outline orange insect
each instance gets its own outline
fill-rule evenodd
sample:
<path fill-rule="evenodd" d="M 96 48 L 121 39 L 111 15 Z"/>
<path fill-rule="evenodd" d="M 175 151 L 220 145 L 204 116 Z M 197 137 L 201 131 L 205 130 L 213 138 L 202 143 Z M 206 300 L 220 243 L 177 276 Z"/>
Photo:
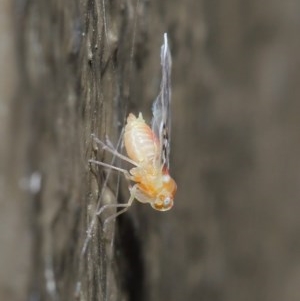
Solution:
<path fill-rule="evenodd" d="M 115 149 L 110 142 L 104 143 L 93 135 L 95 142 L 99 143 L 103 148 L 111 153 L 115 156 L 134 165 L 129 171 L 106 163 L 94 160 L 89 160 L 89 162 L 111 168 L 118 171 L 122 172 L 129 181 L 135 183 L 129 187 L 130 193 L 130 198 L 126 204 L 111 204 L 102 206 L 97 213 L 99 216 L 107 207 L 123 207 L 123 209 L 107 219 L 105 223 L 126 211 L 131 205 L 135 198 L 142 203 L 148 203 L 155 209 L 161 211 L 165 211 L 172 208 L 177 186 L 175 182 L 169 174 L 169 165 L 170 141 L 169 137 L 171 121 L 170 111 L 171 91 L 171 57 L 168 45 L 167 35 L 165 32 L 164 37 L 164 42 L 161 48 L 161 54 L 162 76 L 160 92 L 153 105 L 153 116 L 151 128 L 146 124 L 141 113 L 137 117 L 131 113 L 128 116 L 123 138 L 125 147 L 128 157 L 121 154 Z"/>

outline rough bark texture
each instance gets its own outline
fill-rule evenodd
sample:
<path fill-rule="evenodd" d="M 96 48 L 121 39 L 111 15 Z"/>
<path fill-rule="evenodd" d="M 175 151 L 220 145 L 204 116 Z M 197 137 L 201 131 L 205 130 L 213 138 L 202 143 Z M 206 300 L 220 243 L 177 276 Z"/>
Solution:
<path fill-rule="evenodd" d="M 15 1 L 4 0 L 0 4 L 0 169 L 0 219 L 0 300 L 218 300 L 299 301 L 300 269 L 300 158 L 300 84 L 299 1 L 224 0 L 82 1 L 39 0 Z M 88 227 L 94 215 L 99 199 L 101 204 L 126 201 L 129 196 L 126 184 L 117 174 L 112 174 L 107 185 L 103 185 L 107 175 L 103 169 L 88 165 L 88 159 L 95 158 L 110 162 L 110 158 L 91 139 L 91 132 L 103 139 L 107 134 L 116 145 L 128 112 L 143 112 L 147 120 L 151 119 L 151 104 L 157 93 L 160 80 L 159 50 L 165 30 L 169 33 L 173 62 L 173 115 L 171 171 L 179 186 L 174 209 L 165 213 L 154 212 L 149 206 L 136 204 L 103 232 L 101 219 L 97 219 L 85 254 L 81 254 Z"/>

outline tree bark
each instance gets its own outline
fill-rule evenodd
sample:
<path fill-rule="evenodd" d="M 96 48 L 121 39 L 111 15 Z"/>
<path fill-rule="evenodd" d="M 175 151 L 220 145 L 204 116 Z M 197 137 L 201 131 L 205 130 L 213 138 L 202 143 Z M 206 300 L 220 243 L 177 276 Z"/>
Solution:
<path fill-rule="evenodd" d="M 298 77 L 300 68 L 299 14 L 300 4 L 293 1 L 178 1 L 83 1 L 35 0 L 14 2 L 3 0 L 0 4 L 0 142 L 0 199 L 1 203 L 0 256 L 0 300 L 7 300 L 240 300 L 299 300 L 300 266 L 299 238 L 300 222 L 298 217 L 300 192 L 299 186 L 300 112 Z M 128 112 L 142 112 L 147 121 L 151 121 L 151 105 L 159 90 L 160 76 L 160 48 L 164 31 L 168 32 L 173 60 L 171 173 L 177 181 L 178 189 L 174 209 L 164 213 L 154 212 L 150 206 L 135 203 L 130 210 L 103 229 L 103 220 L 115 212 L 109 210 L 96 219 L 97 206 L 112 203 L 125 203 L 129 196 L 126 181 L 118 173 L 112 173 L 87 162 L 92 158 L 110 163 L 113 158 L 92 140 L 91 133 L 103 140 L 107 136 L 117 147 Z M 86 250 L 82 251 L 90 228 L 91 234 Z"/>

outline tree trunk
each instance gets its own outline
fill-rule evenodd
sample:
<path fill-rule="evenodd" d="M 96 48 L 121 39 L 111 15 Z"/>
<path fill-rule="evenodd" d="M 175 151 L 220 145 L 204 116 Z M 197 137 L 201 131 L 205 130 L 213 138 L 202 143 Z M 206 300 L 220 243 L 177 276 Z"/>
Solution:
<path fill-rule="evenodd" d="M 7 300 L 223 300 L 299 301 L 300 268 L 299 171 L 300 130 L 299 73 L 300 68 L 299 15 L 300 3 L 289 1 L 188 1 L 103 1 L 47 0 L 14 1 L 3 0 L 0 4 L 0 142 L 0 185 L 1 217 L 0 244 L 0 300 Z M 129 196 L 127 184 L 121 175 L 88 163 L 89 158 L 111 163 L 112 158 L 92 139 L 91 133 L 103 140 L 107 137 L 120 149 L 121 134 L 128 112 L 142 113 L 147 121 L 151 121 L 151 105 L 159 90 L 160 78 L 160 49 L 164 32 L 168 32 L 173 60 L 172 79 L 172 132 L 171 173 L 177 181 L 178 189 L 174 207 L 170 212 L 161 213 L 137 202 L 125 213 L 103 228 L 103 221 L 115 211 L 108 210 L 96 218 L 96 212 L 103 204 L 125 203 Z M 121 162 L 115 159 L 114 164 L 120 166 Z"/>

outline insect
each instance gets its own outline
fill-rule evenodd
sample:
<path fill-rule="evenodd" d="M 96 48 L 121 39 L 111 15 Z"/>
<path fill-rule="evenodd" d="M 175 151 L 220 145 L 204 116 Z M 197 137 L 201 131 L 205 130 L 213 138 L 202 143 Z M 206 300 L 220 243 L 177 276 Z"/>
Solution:
<path fill-rule="evenodd" d="M 170 139 L 170 134 L 171 118 L 170 114 L 171 92 L 171 57 L 167 35 L 165 32 L 164 41 L 161 50 L 161 58 L 162 76 L 159 94 L 154 102 L 152 110 L 153 114 L 151 127 L 147 125 L 140 112 L 137 118 L 134 114 L 130 113 L 127 119 L 127 123 L 124 130 L 123 138 L 127 156 L 125 156 L 118 152 L 109 141 L 105 143 L 93 135 L 95 142 L 101 145 L 103 149 L 111 153 L 115 156 L 134 165 L 129 171 L 100 161 L 93 160 L 89 160 L 89 162 L 116 170 L 122 172 L 131 184 L 129 185 L 130 197 L 127 203 L 123 204 L 108 204 L 101 207 L 97 214 L 98 215 L 102 213 L 107 207 L 121 207 L 123 209 L 106 219 L 105 223 L 126 211 L 135 199 L 142 203 L 148 203 L 155 209 L 161 211 L 165 211 L 172 208 L 177 186 L 175 182 L 169 173 Z"/>

